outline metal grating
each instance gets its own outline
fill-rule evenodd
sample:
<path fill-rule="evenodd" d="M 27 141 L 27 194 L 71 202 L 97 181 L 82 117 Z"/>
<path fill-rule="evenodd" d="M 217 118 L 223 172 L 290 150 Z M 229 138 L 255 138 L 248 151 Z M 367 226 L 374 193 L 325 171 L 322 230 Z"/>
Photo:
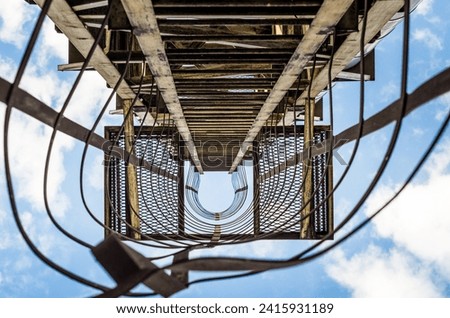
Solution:
<path fill-rule="evenodd" d="M 295 162 L 296 154 L 303 152 L 304 148 L 304 140 L 303 127 L 297 127 L 295 130 L 291 128 L 280 131 L 273 131 L 262 134 L 256 148 L 259 163 L 255 167 L 255 173 L 258 173 L 258 183 L 259 235 L 270 234 L 285 234 L 284 237 L 299 238 L 301 216 L 300 212 L 303 206 L 303 187 L 304 171 L 303 162 L 299 160 Z M 328 157 L 326 153 L 312 158 L 312 174 L 314 195 L 312 199 L 312 206 L 315 210 L 312 215 L 312 236 L 308 239 L 315 239 L 327 234 L 331 230 L 332 222 L 332 201 L 327 196 L 331 188 L 331 163 L 327 170 Z M 329 127 L 323 126 L 315 129 L 314 143 L 319 143 L 325 140 L 330 135 Z M 283 169 L 280 165 L 286 162 L 286 158 L 291 158 L 289 166 Z"/>
<path fill-rule="evenodd" d="M 317 210 L 312 214 L 313 219 L 314 233 L 317 235 L 326 235 L 330 229 L 330 222 L 331 216 L 329 211 L 331 210 L 330 204 L 331 202 L 331 196 L 327 200 L 328 189 L 332 189 L 331 175 L 326 168 L 328 164 L 330 164 L 329 168 L 331 171 L 331 161 L 328 163 L 328 153 L 326 153 L 313 157 L 312 162 L 313 167 L 312 171 L 313 183 L 313 191 L 316 193 L 313 197 L 313 207 Z M 316 144 L 323 142 L 330 136 L 330 131 L 320 131 L 315 133 L 314 140 Z"/>
<path fill-rule="evenodd" d="M 157 171 L 151 171 L 142 167 L 137 167 L 137 173 L 139 205 L 140 231 L 145 235 L 167 235 L 178 234 L 179 219 L 178 212 L 180 190 L 178 178 L 182 164 L 178 159 L 178 152 L 177 141 L 170 131 L 154 131 L 150 133 L 148 129 L 141 132 L 135 143 L 135 153 L 138 158 L 143 158 L 157 168 Z M 127 223 L 130 213 L 126 198 L 126 169 L 124 161 L 116 158 L 109 158 L 105 171 L 105 179 L 108 187 L 105 192 L 107 212 L 105 216 L 107 226 L 120 234 L 127 235 Z M 124 148 L 124 138 L 123 133 L 119 135 L 119 127 L 106 127 L 106 137 L 113 142 L 117 139 L 117 146 Z"/>

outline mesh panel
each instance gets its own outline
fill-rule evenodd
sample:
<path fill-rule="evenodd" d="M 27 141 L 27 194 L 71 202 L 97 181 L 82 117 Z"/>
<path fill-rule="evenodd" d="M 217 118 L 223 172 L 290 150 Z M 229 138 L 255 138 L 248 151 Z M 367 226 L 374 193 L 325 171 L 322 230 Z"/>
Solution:
<path fill-rule="evenodd" d="M 302 171 L 302 165 L 300 164 L 289 168 L 274 175 L 260 183 L 260 232 L 264 233 L 279 232 L 300 232 L 300 215 L 298 212 L 302 204 L 302 196 L 300 191 Z M 285 136 L 278 134 L 261 140 L 260 149 L 260 163 L 259 168 L 260 174 L 266 173 L 286 160 L 286 158 L 292 158 L 295 154 L 295 146 L 299 150 L 303 149 L 303 137 Z"/>
<path fill-rule="evenodd" d="M 317 234 L 327 234 L 329 227 L 329 200 L 325 200 L 328 194 L 327 188 L 329 190 L 330 182 L 329 177 L 326 173 L 326 166 L 328 162 L 326 153 L 318 156 L 313 157 L 313 171 L 312 169 L 313 182 L 315 194 L 313 198 L 313 207 L 317 209 L 313 215 L 314 232 Z M 316 144 L 325 140 L 328 136 L 327 131 L 322 131 L 320 132 L 316 132 L 314 137 Z"/>
<path fill-rule="evenodd" d="M 137 167 L 138 196 L 139 200 L 140 232 L 148 235 L 157 234 L 166 235 L 178 233 L 178 188 L 179 161 L 176 155 L 178 150 L 174 138 L 169 134 L 162 135 L 157 133 L 151 135 L 143 131 L 135 143 L 135 153 L 138 158 L 142 158 L 158 168 L 157 173 L 141 167 Z M 110 223 L 113 230 L 125 235 L 127 231 L 127 225 L 125 221 L 129 219 L 129 213 L 133 213 L 127 208 L 126 187 L 126 172 L 124 160 L 112 158 L 107 171 L 110 175 L 108 182 L 110 197 Z M 113 142 L 117 137 L 117 129 L 110 128 L 109 137 Z M 123 134 L 118 139 L 117 146 L 124 148 L 125 144 Z M 175 176 L 176 180 L 169 178 L 168 174 Z"/>
<path fill-rule="evenodd" d="M 303 203 L 303 185 L 304 174 L 303 162 L 294 162 L 295 154 L 303 151 L 304 145 L 304 133 L 299 127 L 296 133 L 291 130 L 263 136 L 258 145 L 259 165 L 255 168 L 259 175 L 259 228 L 260 234 L 273 233 L 300 233 L 300 213 Z M 312 217 L 312 238 L 327 234 L 330 228 L 329 212 L 330 208 L 329 200 L 325 200 L 329 190 L 329 173 L 326 169 L 328 155 L 324 154 L 319 156 L 313 157 L 312 166 L 313 189 L 315 194 L 312 200 L 313 208 L 317 208 Z M 316 129 L 314 139 L 315 143 L 319 143 L 325 140 L 329 134 L 328 130 Z M 286 162 L 286 158 L 291 158 L 292 160 L 287 168 L 273 169 Z"/>

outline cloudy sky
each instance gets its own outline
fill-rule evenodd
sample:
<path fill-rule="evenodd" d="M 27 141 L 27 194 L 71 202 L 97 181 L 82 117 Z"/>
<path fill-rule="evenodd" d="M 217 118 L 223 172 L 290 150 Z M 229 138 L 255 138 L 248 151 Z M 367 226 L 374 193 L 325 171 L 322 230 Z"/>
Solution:
<path fill-rule="evenodd" d="M 329 254 L 313 262 L 294 268 L 269 272 L 247 278 L 195 285 L 177 295 L 182 297 L 450 297 L 450 161 L 450 132 L 447 132 L 422 171 L 394 202 L 368 226 Z M 88 250 L 63 237 L 48 221 L 43 200 L 43 168 L 51 130 L 19 112 L 14 111 L 9 134 L 10 149 L 9 158 L 13 168 L 14 184 L 21 218 L 26 229 L 43 253 L 62 266 L 90 279 L 112 285 L 111 281 L 96 263 Z M 29 251 L 16 229 L 8 202 L 2 164 L 0 171 L 0 297 L 73 297 L 94 295 L 95 291 L 80 285 L 50 270 Z M 433 101 L 413 113 L 405 120 L 394 156 L 377 188 L 355 218 L 342 232 L 347 231 L 384 204 L 399 188 L 431 140 L 450 108 L 450 93 Z M 50 204 L 57 220 L 73 234 L 94 245 L 102 239 L 103 231 L 86 215 L 78 189 L 78 173 L 83 144 L 58 134 L 52 157 L 48 191 Z M 449 1 L 424 0 L 412 15 L 409 91 L 450 65 Z M 55 32 L 51 22 L 46 20 L 37 48 L 20 86 L 55 109 L 60 108 L 74 80 L 75 73 L 57 73 L 56 66 L 66 62 L 67 40 Z M 337 221 L 341 220 L 352 208 L 367 187 L 381 162 L 393 129 L 392 125 L 365 138 L 347 178 L 335 195 L 335 211 Z M 38 11 L 23 0 L 0 1 L 0 76 L 12 81 Z M 376 48 L 376 81 L 367 84 L 366 116 L 370 116 L 400 96 L 401 24 Z M 92 71 L 85 75 L 66 116 L 90 128 L 109 93 L 103 80 Z M 209 251 L 209 255 L 242 255 L 258 257 L 288 258 L 309 246 L 307 242 L 276 242 L 266 241 L 244 246 L 226 247 Z M 358 83 L 340 83 L 334 87 L 335 129 L 336 133 L 358 122 Z M 103 214 L 103 181 L 100 151 L 91 150 L 88 155 L 85 183 L 89 207 L 101 219 Z M 223 191 L 204 193 L 205 205 L 224 202 Z M 107 115 L 100 125 L 119 124 L 119 119 Z M 339 149 L 341 155 L 348 159 L 354 143 Z M 336 181 L 345 167 L 335 163 Z M 0 104 L 0 121 L 3 125 L 5 106 Z M 208 181 L 223 184 L 222 178 Z M 2 146 L 0 153 L 1 163 L 4 156 Z M 3 128 L 0 133 L 3 143 Z"/>

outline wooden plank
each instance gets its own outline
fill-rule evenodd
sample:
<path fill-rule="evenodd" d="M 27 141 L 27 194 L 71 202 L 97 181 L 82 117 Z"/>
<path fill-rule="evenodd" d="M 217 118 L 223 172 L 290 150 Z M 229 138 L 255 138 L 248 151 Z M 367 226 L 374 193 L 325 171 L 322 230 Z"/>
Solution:
<path fill-rule="evenodd" d="M 203 169 L 200 161 L 182 110 L 169 64 L 157 22 L 153 6 L 151 1 L 139 0 L 121 0 L 136 37 L 145 56 L 150 69 L 163 99 L 179 132 L 183 139 L 193 162 L 199 172 L 203 174 Z"/>
<path fill-rule="evenodd" d="M 314 184 L 313 177 L 312 161 L 310 157 L 306 156 L 303 161 L 303 180 L 304 184 L 302 186 L 303 193 L 302 194 L 302 208 L 300 214 L 301 218 L 300 237 L 302 239 L 306 239 L 311 237 L 310 220 L 311 219 L 310 214 L 313 208 L 312 201 L 312 196 Z M 309 153 L 312 146 L 313 146 L 314 130 L 314 111 L 315 105 L 314 100 L 311 100 L 305 107 L 304 137 L 304 148 Z"/>
<path fill-rule="evenodd" d="M 230 170 L 230 173 L 235 170 L 261 129 L 284 97 L 287 91 L 294 83 L 307 64 L 326 39 L 334 26 L 338 23 L 349 7 L 353 4 L 353 0 L 345 0 L 339 1 L 325 0 L 308 30 L 289 61 L 269 95 L 255 120 L 253 125 L 248 134 L 242 147 L 235 159 Z"/>
<path fill-rule="evenodd" d="M 138 240 L 141 239 L 140 229 L 139 206 L 139 202 L 137 180 L 137 171 L 136 166 L 127 162 L 126 167 L 126 189 L 127 215 L 128 221 L 130 225 L 127 229 L 128 236 Z M 134 147 L 134 139 L 135 133 L 133 119 L 133 114 L 131 113 L 132 100 L 123 100 L 124 128 L 124 132 L 125 150 L 131 154 L 135 154 Z"/>
<path fill-rule="evenodd" d="M 74 6 L 71 8 L 75 11 L 80 11 L 92 9 L 101 7 L 105 7 L 108 5 L 108 1 L 97 1 L 95 2 L 87 3 Z"/>
<path fill-rule="evenodd" d="M 321 0 L 304 0 L 300 1 L 298 0 L 294 1 L 288 0 L 229 0 L 225 1 L 207 0 L 198 0 L 194 1 L 190 0 L 153 0 L 153 5 L 157 8 L 162 7 L 175 8 L 182 7 L 180 8 L 204 6 L 205 7 L 219 7 L 221 8 L 238 7 L 286 7 L 290 8 L 297 7 L 316 7 L 321 5 Z"/>
<path fill-rule="evenodd" d="M 288 18 L 270 18 L 260 19 L 252 17 L 247 19 L 243 18 L 236 18 L 230 17 L 228 18 L 206 18 L 194 20 L 189 18 L 169 19 L 162 19 L 158 18 L 158 24 L 161 26 L 169 25 L 171 26 L 200 25 L 209 27 L 218 25 L 222 26 L 237 25 L 247 26 L 276 25 L 300 25 L 302 24 L 309 25 L 312 19 Z"/>
<path fill-rule="evenodd" d="M 67 37 L 70 41 L 85 58 L 88 54 L 90 49 L 94 43 L 95 39 L 73 10 L 65 0 L 53 0 L 52 4 L 48 13 L 48 16 L 55 24 Z M 98 46 L 95 51 L 90 62 L 89 66 L 94 67 L 101 76 L 103 77 L 110 87 L 114 87 L 120 78 L 120 74 L 114 65 L 105 54 L 100 46 Z M 132 99 L 136 96 L 134 92 L 125 81 L 122 81 L 117 90 L 117 94 L 123 99 Z M 42 9 L 42 7 L 46 0 L 34 0 Z M 138 99 L 136 105 L 141 106 L 142 104 Z"/>
<path fill-rule="evenodd" d="M 364 43 L 366 44 L 373 39 L 383 26 L 404 6 L 404 0 L 378 0 L 370 9 L 368 13 L 367 22 L 366 34 Z M 350 62 L 360 51 L 360 44 L 361 31 L 350 34 L 344 41 L 336 52 L 332 63 L 331 78 L 333 79 L 341 72 L 345 69 Z M 318 94 L 326 88 L 328 84 L 328 78 L 329 62 L 325 66 L 314 80 L 311 89 L 311 98 L 315 98 Z M 304 105 L 308 97 L 308 88 L 306 88 L 297 100 L 296 105 Z M 285 122 L 286 125 L 290 125 L 294 120 L 293 112 L 286 113 Z M 277 124 L 279 125 L 283 125 L 283 119 Z M 362 27 L 362 20 L 359 25 L 359 31 Z"/>

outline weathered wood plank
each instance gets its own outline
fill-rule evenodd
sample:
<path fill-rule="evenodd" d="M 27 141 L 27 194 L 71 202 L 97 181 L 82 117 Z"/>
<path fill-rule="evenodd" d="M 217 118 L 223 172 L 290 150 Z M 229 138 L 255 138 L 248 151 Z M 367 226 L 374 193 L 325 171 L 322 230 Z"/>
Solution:
<path fill-rule="evenodd" d="M 371 8 L 368 13 L 367 21 L 366 34 L 364 43 L 366 44 L 373 39 L 383 26 L 404 6 L 404 0 L 378 0 Z M 335 54 L 332 63 L 331 78 L 334 79 L 339 73 L 345 69 L 350 62 L 360 51 L 360 43 L 361 31 L 349 35 L 341 45 Z M 328 83 L 328 74 L 329 64 L 328 62 L 314 80 L 311 89 L 311 98 L 315 98 L 319 93 L 327 87 Z M 307 87 L 297 100 L 296 105 L 304 105 L 308 97 L 308 89 Z M 286 113 L 285 124 L 290 125 L 294 120 L 293 112 Z M 359 26 L 360 31 L 362 27 L 362 20 Z M 282 125 L 282 120 L 277 124 Z"/>
<path fill-rule="evenodd" d="M 352 4 L 354 0 L 345 0 L 339 1 L 325 0 L 308 30 L 286 66 L 265 102 L 248 133 L 244 143 L 235 159 L 231 168 L 230 173 L 236 169 L 253 141 L 272 113 L 284 97 L 287 91 L 294 83 L 307 64 L 326 39 L 334 26 L 337 24 L 348 9 Z"/>
<path fill-rule="evenodd" d="M 137 170 L 136 166 L 128 163 L 126 165 L 126 185 L 127 205 L 129 220 L 127 220 L 131 226 L 126 229 L 130 237 L 139 240 L 141 239 L 140 229 L 139 206 L 138 181 L 137 180 Z M 134 140 L 135 132 L 133 120 L 133 116 L 131 112 L 132 100 L 123 100 L 124 128 L 124 132 L 125 150 L 131 154 L 135 154 L 134 147 Z"/>
<path fill-rule="evenodd" d="M 48 13 L 49 17 L 55 24 L 67 37 L 70 41 L 85 58 L 88 54 L 90 49 L 94 43 L 95 39 L 73 10 L 65 0 L 53 0 L 52 4 Z M 98 46 L 95 51 L 90 62 L 89 66 L 94 67 L 97 71 L 105 80 L 109 86 L 114 87 L 120 78 L 120 73 L 105 54 L 100 46 Z M 132 99 L 136 96 L 134 92 L 124 81 L 118 86 L 117 94 L 123 99 Z M 35 0 L 36 4 L 42 7 L 46 0 Z M 142 105 L 142 103 L 138 100 L 136 105 Z"/>
<path fill-rule="evenodd" d="M 133 28 L 134 33 L 146 58 L 147 62 L 154 77 L 156 84 L 176 126 L 185 143 L 194 164 L 200 173 L 204 173 L 200 161 L 182 110 L 169 64 L 157 22 L 153 6 L 151 1 L 139 0 L 121 0 L 130 22 Z"/>

